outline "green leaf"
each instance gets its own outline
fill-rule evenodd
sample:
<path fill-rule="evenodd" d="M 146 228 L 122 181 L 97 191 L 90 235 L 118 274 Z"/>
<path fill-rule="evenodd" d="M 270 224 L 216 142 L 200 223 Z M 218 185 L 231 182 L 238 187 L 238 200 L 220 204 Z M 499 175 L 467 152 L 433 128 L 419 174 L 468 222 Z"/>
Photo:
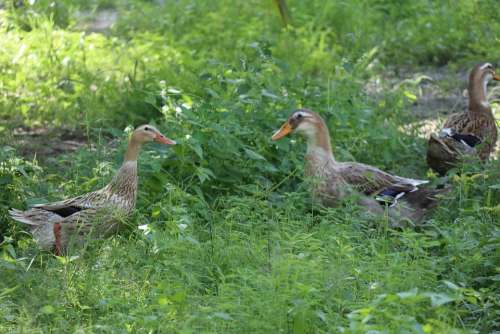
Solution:
<path fill-rule="evenodd" d="M 274 100 L 276 100 L 280 99 L 277 95 L 273 94 L 268 91 L 264 89 L 261 93 L 263 97 L 264 96 L 270 98 Z"/>
<path fill-rule="evenodd" d="M 430 298 L 431 300 L 431 305 L 434 307 L 440 306 L 453 301 L 455 300 L 454 298 L 448 295 L 440 293 L 426 293 L 422 294 Z"/>
<path fill-rule="evenodd" d="M 2 259 L 0 259 L 0 267 L 2 267 L 11 270 L 15 270 L 19 268 L 14 264 L 10 262 L 6 261 Z"/>
<path fill-rule="evenodd" d="M 21 286 L 17 285 L 11 288 L 5 288 L 1 290 L 0 295 L 0 299 L 1 299 L 6 296 L 10 294 L 16 290 Z"/>
<path fill-rule="evenodd" d="M 218 93 L 214 90 L 210 88 L 205 88 L 205 89 L 209 96 L 216 98 L 219 98 L 220 97 Z"/>
<path fill-rule="evenodd" d="M 202 146 L 198 143 L 193 143 L 191 146 L 192 148 L 200 159 L 203 159 L 203 150 Z"/>
<path fill-rule="evenodd" d="M 14 247 L 10 244 L 7 244 L 5 248 L 9 254 L 13 259 L 16 259 L 17 257 Z"/>
<path fill-rule="evenodd" d="M 1 176 L 0 177 L 0 184 L 3 185 L 12 183 L 13 179 L 12 175 L 3 175 Z"/>
<path fill-rule="evenodd" d="M 232 320 L 234 320 L 233 319 L 230 314 L 223 312 L 215 312 L 214 314 L 213 312 L 213 317 L 219 318 L 227 321 Z"/>
<path fill-rule="evenodd" d="M 415 288 L 408 291 L 397 293 L 397 297 L 398 296 L 403 299 L 415 297 L 417 296 L 418 290 Z"/>
<path fill-rule="evenodd" d="M 455 290 L 455 291 L 460 289 L 460 287 L 453 283 L 449 281 L 445 280 L 442 282 L 449 288 L 453 290 Z"/>
<path fill-rule="evenodd" d="M 266 161 L 266 159 L 261 155 L 249 149 L 245 148 L 244 150 L 248 157 L 254 160 L 261 160 Z"/>
<path fill-rule="evenodd" d="M 51 314 L 55 313 L 55 308 L 51 305 L 46 305 L 41 308 L 40 309 L 40 313 L 45 314 Z"/>

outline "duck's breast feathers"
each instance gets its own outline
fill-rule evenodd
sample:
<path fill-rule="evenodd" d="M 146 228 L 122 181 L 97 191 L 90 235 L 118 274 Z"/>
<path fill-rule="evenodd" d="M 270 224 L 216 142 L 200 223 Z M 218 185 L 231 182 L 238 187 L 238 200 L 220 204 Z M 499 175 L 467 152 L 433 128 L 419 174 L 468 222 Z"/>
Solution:
<path fill-rule="evenodd" d="M 496 122 L 495 118 L 492 113 L 472 114 L 465 112 L 451 115 L 445 123 L 440 133 L 440 137 L 444 137 L 446 135 L 452 136 L 453 134 L 462 135 L 471 135 L 477 137 L 480 141 L 491 140 L 496 140 L 497 133 Z"/>

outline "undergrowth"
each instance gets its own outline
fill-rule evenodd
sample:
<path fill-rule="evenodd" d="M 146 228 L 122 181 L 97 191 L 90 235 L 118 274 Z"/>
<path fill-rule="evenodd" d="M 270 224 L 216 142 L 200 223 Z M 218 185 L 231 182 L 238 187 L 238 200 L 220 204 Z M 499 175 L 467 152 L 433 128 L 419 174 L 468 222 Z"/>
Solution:
<path fill-rule="evenodd" d="M 375 0 L 346 2 L 288 1 L 292 26 L 284 28 L 273 1 L 79 1 L 16 1 L 0 7 L 0 136 L 0 222 L 0 332 L 178 333 L 487 333 L 499 328 L 499 274 L 500 168 L 498 160 L 463 167 L 448 179 L 454 189 L 420 229 L 389 229 L 383 222 L 367 219 L 359 209 L 349 205 L 328 209 L 313 206 L 302 178 L 304 141 L 297 137 L 275 143 L 269 139 L 273 132 L 297 107 L 306 107 L 321 113 L 330 128 L 336 159 L 364 162 L 404 176 L 435 179 L 424 162 L 425 140 L 400 129 L 419 118 L 409 112 L 419 85 L 407 82 L 375 96 L 366 93 L 366 82 L 395 68 L 450 65 L 458 67 L 498 57 L 499 15 L 494 1 L 448 3 L 425 1 L 390 3 Z M 105 186 L 119 166 L 131 127 L 150 121 L 179 144 L 170 149 L 148 144 L 141 155 L 138 205 L 127 230 L 109 239 L 94 241 L 62 258 L 40 251 L 22 227 L 8 219 L 7 210 L 75 195 Z M 67 128 L 85 135 L 89 145 L 75 152 L 43 157 L 16 152 L 20 129 Z M 119 19 L 105 33 L 82 32 L 82 16 L 98 14 L 102 10 L 116 10 Z"/>

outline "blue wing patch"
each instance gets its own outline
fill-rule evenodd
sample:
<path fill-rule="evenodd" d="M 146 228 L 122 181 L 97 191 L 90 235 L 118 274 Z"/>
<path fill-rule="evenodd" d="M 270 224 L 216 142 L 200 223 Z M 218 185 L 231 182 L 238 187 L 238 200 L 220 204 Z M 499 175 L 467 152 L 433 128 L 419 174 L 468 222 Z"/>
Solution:
<path fill-rule="evenodd" d="M 445 128 L 441 130 L 440 135 L 442 137 L 450 137 L 459 142 L 472 148 L 481 143 L 481 139 L 478 137 L 474 135 L 470 134 L 461 134 L 457 133 L 454 129 L 449 128 Z"/>
<path fill-rule="evenodd" d="M 403 192 L 399 190 L 395 190 L 390 188 L 387 188 L 376 194 L 375 199 L 377 201 L 382 205 L 392 207 L 397 204 L 398 200 L 406 194 L 406 192 Z"/>
<path fill-rule="evenodd" d="M 468 134 L 453 134 L 451 137 L 456 140 L 462 143 L 471 147 L 475 147 L 477 145 L 481 143 L 481 139 L 476 136 Z"/>

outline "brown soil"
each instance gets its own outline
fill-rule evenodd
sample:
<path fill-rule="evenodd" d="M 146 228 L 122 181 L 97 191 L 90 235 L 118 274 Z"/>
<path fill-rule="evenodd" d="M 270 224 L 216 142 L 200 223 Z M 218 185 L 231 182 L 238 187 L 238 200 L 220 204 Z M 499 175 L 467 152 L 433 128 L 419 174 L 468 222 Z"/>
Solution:
<path fill-rule="evenodd" d="M 9 144 L 16 149 L 19 154 L 27 158 L 32 158 L 36 157 L 39 161 L 62 154 L 73 152 L 89 145 L 86 137 L 82 134 L 67 129 L 59 128 L 40 127 L 34 128 L 20 128 L 13 129 L 11 136 L 11 141 Z"/>

